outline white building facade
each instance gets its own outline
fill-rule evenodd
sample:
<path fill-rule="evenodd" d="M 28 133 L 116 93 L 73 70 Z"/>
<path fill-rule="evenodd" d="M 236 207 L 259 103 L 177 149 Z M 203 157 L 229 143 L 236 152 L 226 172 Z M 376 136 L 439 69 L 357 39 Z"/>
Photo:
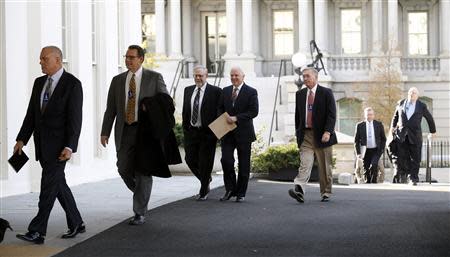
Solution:
<path fill-rule="evenodd" d="M 124 70 L 123 56 L 129 44 L 143 44 L 152 55 L 156 70 L 162 73 L 168 87 L 175 96 L 178 114 L 180 109 L 184 87 L 194 83 L 190 74 L 194 65 L 201 64 L 210 70 L 209 82 L 223 87 L 229 84 L 228 74 L 230 67 L 237 65 L 242 67 L 246 75 L 245 82 L 259 90 L 260 113 L 254 123 L 267 141 L 271 122 L 281 60 L 286 60 L 281 70 L 281 98 L 277 102 L 278 122 L 273 137 L 277 140 L 284 140 L 294 133 L 293 118 L 295 86 L 291 56 L 299 51 L 309 56 L 309 43 L 313 38 L 322 50 L 328 75 L 320 74 L 320 82 L 334 91 L 338 109 L 338 119 L 336 130 L 343 134 L 352 135 L 355 123 L 361 118 L 361 112 L 348 111 L 356 104 L 360 110 L 367 100 L 376 61 L 388 55 L 401 75 L 401 82 L 405 91 L 412 86 L 418 87 L 436 121 L 439 139 L 450 139 L 450 1 L 444 0 L 260 0 L 82 0 L 54 0 L 16 1 L 0 1 L 0 107 L 0 168 L 1 196 L 40 190 L 40 168 L 37 162 L 29 162 L 18 175 L 7 164 L 29 100 L 34 79 L 40 75 L 39 50 L 46 45 L 56 45 L 63 48 L 65 68 L 82 81 L 84 91 L 83 124 L 79 151 L 67 167 L 67 180 L 71 185 L 117 176 L 113 141 L 106 150 L 100 146 L 99 136 L 107 92 L 112 77 Z M 35 156 L 31 141 L 25 150 L 30 157 Z M 175 75 L 178 66 L 185 73 L 179 80 Z M 172 84 L 178 85 L 176 92 Z"/>

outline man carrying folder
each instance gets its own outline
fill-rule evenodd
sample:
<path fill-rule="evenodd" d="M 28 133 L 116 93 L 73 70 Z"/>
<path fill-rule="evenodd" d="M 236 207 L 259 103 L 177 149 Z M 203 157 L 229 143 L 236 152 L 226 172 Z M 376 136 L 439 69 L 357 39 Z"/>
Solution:
<path fill-rule="evenodd" d="M 230 77 L 232 85 L 224 88 L 219 103 L 219 114 L 226 112 L 228 113 L 227 122 L 231 124 L 234 123 L 238 126 L 233 130 L 229 132 L 222 138 L 221 142 L 222 156 L 221 160 L 226 191 L 225 195 L 219 200 L 226 201 L 232 197 L 236 196 L 236 202 L 240 202 L 244 201 L 247 189 L 250 171 L 250 165 L 251 145 L 256 139 L 253 123 L 253 119 L 258 115 L 258 108 L 259 110 L 257 91 L 244 83 L 244 74 L 240 67 L 233 67 L 230 72 Z M 238 156 L 238 178 L 236 179 L 234 164 L 235 163 L 234 154 L 236 148 Z"/>
<path fill-rule="evenodd" d="M 85 232 L 85 226 L 82 219 L 71 191 L 66 182 L 64 170 L 66 165 L 66 161 L 70 159 L 73 153 L 77 151 L 78 141 L 80 135 L 82 120 L 82 108 L 83 96 L 81 82 L 74 76 L 63 69 L 62 64 L 62 51 L 56 46 L 47 46 L 42 49 L 40 57 L 40 63 L 42 71 L 45 75 L 36 79 L 34 83 L 31 97 L 25 117 L 14 147 L 14 153 L 22 154 L 22 149 L 28 142 L 33 133 L 34 138 L 36 157 L 43 169 L 42 174 L 39 201 L 39 210 L 36 217 L 30 222 L 27 234 L 18 234 L 16 238 L 37 244 L 44 244 L 49 216 L 55 201 L 57 198 L 66 213 L 68 232 L 62 235 L 62 238 L 73 238 L 79 233 Z"/>
<path fill-rule="evenodd" d="M 219 98 L 222 92 L 221 88 L 209 84 L 206 82 L 208 71 L 204 66 L 196 66 L 194 69 L 194 74 L 195 85 L 190 86 L 185 88 L 184 93 L 184 98 L 182 116 L 183 120 L 184 144 L 186 153 L 185 158 L 186 162 L 190 169 L 200 182 L 201 186 L 197 201 L 203 201 L 207 200 L 211 178 L 211 173 L 213 168 L 217 139 L 208 126 L 211 122 L 215 120 L 217 116 L 217 109 Z"/>

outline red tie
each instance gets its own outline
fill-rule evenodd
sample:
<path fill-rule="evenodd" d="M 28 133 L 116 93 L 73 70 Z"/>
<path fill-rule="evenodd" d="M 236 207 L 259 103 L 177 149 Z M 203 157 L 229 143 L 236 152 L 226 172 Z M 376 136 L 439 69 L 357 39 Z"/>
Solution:
<path fill-rule="evenodd" d="M 312 90 L 309 90 L 309 93 L 307 101 L 308 101 L 307 108 L 307 126 L 308 128 L 312 128 L 313 126 L 313 118 L 312 120 L 313 114 L 313 110 L 314 98 L 314 94 Z"/>

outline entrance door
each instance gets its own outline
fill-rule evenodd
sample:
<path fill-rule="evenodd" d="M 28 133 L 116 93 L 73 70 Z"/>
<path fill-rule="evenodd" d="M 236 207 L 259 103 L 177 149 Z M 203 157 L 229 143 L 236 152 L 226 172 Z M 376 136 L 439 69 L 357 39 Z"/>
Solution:
<path fill-rule="evenodd" d="M 226 17 L 225 12 L 203 12 L 201 16 L 202 18 L 202 61 L 203 65 L 207 68 L 210 74 L 216 74 L 219 67 L 220 60 L 226 51 L 226 31 L 227 33 L 226 24 Z"/>

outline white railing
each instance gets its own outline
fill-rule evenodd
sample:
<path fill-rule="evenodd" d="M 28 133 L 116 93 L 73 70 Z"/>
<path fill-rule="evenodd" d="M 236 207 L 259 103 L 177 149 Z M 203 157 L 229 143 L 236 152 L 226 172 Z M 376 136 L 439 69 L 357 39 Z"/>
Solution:
<path fill-rule="evenodd" d="M 440 61 L 439 57 L 430 57 L 426 56 L 428 57 L 407 57 L 401 58 L 401 66 L 402 70 L 407 71 L 439 71 L 440 69 Z"/>
<path fill-rule="evenodd" d="M 351 70 L 364 71 L 368 71 L 370 67 L 369 58 L 367 57 L 357 57 L 335 56 L 331 56 L 333 57 L 328 57 L 328 68 L 331 70 L 336 71 Z"/>

